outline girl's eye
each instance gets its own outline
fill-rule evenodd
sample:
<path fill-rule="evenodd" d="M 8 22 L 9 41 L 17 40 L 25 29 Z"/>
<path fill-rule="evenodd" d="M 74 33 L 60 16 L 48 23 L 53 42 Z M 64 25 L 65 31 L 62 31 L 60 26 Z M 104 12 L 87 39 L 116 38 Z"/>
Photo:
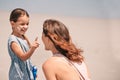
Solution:
<path fill-rule="evenodd" d="M 20 25 L 24 26 L 25 25 L 29 25 L 29 23 L 21 23 Z"/>
<path fill-rule="evenodd" d="M 28 25 L 29 25 L 29 23 L 25 24 Z"/>
<path fill-rule="evenodd" d="M 26 24 L 23 23 L 20 25 L 24 26 Z"/>

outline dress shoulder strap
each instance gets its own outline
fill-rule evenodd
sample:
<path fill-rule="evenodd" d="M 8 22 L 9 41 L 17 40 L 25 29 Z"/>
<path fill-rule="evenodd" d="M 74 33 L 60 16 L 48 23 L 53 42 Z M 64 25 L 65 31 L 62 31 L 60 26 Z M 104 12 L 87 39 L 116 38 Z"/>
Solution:
<path fill-rule="evenodd" d="M 80 76 L 80 80 L 85 80 L 85 78 L 84 77 L 78 69 L 73 63 L 69 61 L 69 63 L 73 65 L 74 68 L 78 71 Z"/>
<path fill-rule="evenodd" d="M 84 76 L 83 76 L 76 66 L 75 66 L 73 62 L 71 62 L 68 58 L 63 55 L 59 53 L 57 53 L 52 56 L 60 56 L 64 57 L 64 60 L 68 62 L 68 63 L 72 65 L 75 70 L 78 71 L 80 79 L 81 80 L 85 80 Z"/>

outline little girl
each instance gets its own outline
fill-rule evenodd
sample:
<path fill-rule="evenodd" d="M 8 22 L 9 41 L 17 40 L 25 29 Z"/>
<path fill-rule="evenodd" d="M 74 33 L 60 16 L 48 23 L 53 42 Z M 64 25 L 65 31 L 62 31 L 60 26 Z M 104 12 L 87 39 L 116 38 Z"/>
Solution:
<path fill-rule="evenodd" d="M 34 42 L 32 43 L 34 44 L 30 44 L 30 43 L 26 36 L 25 37 L 25 32 L 27 31 L 29 23 L 29 15 L 26 10 L 19 8 L 17 8 L 13 10 L 10 15 L 10 23 L 12 28 L 12 32 L 9 37 L 8 40 L 8 51 L 11 58 L 11 64 L 9 72 L 9 80 L 33 80 L 32 67 L 32 65 L 30 61 L 30 58 L 36 49 L 37 48 L 39 47 L 38 39 L 36 38 Z"/>

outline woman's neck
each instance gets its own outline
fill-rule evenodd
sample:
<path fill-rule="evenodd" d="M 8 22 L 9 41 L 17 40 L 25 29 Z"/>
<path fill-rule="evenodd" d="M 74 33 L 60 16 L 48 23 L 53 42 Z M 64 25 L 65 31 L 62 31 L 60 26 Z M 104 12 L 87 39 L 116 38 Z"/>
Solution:
<path fill-rule="evenodd" d="M 55 48 L 51 50 L 53 55 L 59 53 L 59 51 Z"/>

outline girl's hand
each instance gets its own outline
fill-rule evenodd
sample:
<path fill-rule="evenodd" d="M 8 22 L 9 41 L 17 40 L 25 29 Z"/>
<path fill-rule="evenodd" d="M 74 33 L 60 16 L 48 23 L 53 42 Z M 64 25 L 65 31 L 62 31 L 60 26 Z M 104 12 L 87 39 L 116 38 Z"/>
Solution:
<path fill-rule="evenodd" d="M 39 47 L 39 45 L 40 45 L 38 41 L 38 37 L 36 37 L 35 40 L 31 46 L 31 48 L 35 49 Z"/>

